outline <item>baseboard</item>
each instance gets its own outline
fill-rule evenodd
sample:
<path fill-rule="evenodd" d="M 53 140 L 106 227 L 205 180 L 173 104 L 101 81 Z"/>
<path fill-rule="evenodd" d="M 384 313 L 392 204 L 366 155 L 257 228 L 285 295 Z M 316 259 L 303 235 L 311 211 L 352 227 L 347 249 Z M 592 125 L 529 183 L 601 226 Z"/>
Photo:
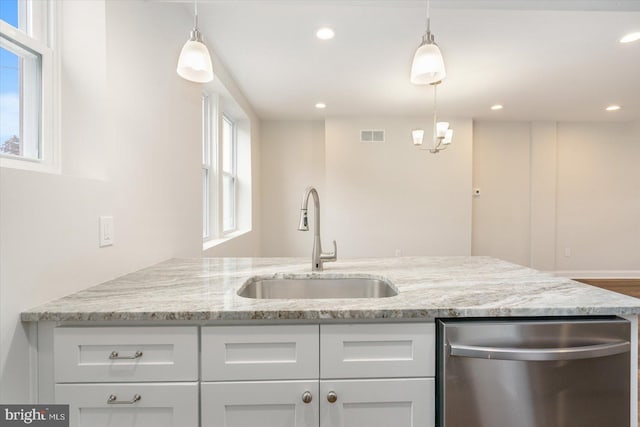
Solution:
<path fill-rule="evenodd" d="M 562 271 L 547 271 L 552 275 L 574 279 L 640 279 L 640 270 L 566 270 Z"/>

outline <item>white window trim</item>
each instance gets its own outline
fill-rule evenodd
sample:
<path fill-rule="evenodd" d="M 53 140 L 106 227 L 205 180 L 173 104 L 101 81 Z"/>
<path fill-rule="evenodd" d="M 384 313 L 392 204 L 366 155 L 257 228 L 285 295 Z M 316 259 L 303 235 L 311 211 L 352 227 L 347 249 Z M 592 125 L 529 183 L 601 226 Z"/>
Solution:
<path fill-rule="evenodd" d="M 32 13 L 28 14 L 30 18 L 26 24 L 33 36 L 28 35 L 0 19 L 0 33 L 20 44 L 40 54 L 42 62 L 41 79 L 40 146 L 41 154 L 40 159 L 32 159 L 0 154 L 0 167 L 12 168 L 33 171 L 59 174 L 61 165 L 60 156 L 60 99 L 59 95 L 60 79 L 60 55 L 56 53 L 57 43 L 59 39 L 58 32 L 61 27 L 61 18 L 60 9 L 54 0 L 28 2 L 27 6 Z M 24 6 L 20 6 L 19 15 L 24 16 Z"/>
<path fill-rule="evenodd" d="M 222 236 L 226 236 L 235 233 L 238 229 L 238 189 L 237 156 L 237 125 L 231 117 L 224 113 L 221 113 L 221 121 L 227 121 L 232 127 L 231 143 L 232 145 L 232 169 L 231 173 L 224 171 L 222 167 L 220 168 L 222 177 L 227 176 L 233 178 L 234 185 L 233 188 L 233 227 L 226 229 L 224 227 L 223 220 L 221 226 Z M 220 156 L 222 159 L 222 148 L 223 144 L 219 144 L 221 148 Z M 224 206 L 224 200 L 222 200 L 220 206 Z"/>
<path fill-rule="evenodd" d="M 213 121 L 211 121 L 213 105 L 212 107 L 211 96 L 207 93 L 203 91 L 202 98 L 202 120 L 203 156 L 202 173 L 206 172 L 206 178 L 202 183 L 206 182 L 206 188 L 203 188 L 203 210 L 202 214 L 203 222 L 203 238 L 205 241 L 211 238 L 214 234 L 213 230 L 215 222 L 215 218 L 213 218 L 214 210 L 214 206 L 212 206 L 212 192 L 211 190 L 214 173 L 214 163 L 212 158 L 213 146 L 213 131 L 212 133 Z"/>

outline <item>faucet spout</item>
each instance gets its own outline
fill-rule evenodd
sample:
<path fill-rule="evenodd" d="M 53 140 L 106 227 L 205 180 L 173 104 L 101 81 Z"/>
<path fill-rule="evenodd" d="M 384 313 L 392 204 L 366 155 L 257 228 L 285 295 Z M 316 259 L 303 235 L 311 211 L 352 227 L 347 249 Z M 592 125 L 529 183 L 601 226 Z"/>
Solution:
<path fill-rule="evenodd" d="M 335 241 L 333 241 L 334 251 L 330 253 L 322 253 L 320 230 L 320 203 L 318 194 L 316 189 L 310 186 L 306 188 L 302 200 L 298 230 L 301 231 L 308 231 L 309 229 L 307 212 L 308 214 L 308 203 L 310 195 L 313 199 L 314 203 L 314 238 L 312 254 L 312 271 L 322 271 L 324 262 L 337 261 L 337 247 Z"/>

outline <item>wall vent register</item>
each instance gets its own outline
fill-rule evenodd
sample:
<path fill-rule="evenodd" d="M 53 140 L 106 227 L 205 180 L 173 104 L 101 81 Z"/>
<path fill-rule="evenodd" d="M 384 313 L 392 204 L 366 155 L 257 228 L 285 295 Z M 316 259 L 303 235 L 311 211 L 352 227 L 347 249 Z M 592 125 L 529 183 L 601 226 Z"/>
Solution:
<path fill-rule="evenodd" d="M 367 129 L 369 130 L 360 130 L 360 142 L 364 142 L 368 143 L 373 142 L 385 142 L 385 130 Z"/>

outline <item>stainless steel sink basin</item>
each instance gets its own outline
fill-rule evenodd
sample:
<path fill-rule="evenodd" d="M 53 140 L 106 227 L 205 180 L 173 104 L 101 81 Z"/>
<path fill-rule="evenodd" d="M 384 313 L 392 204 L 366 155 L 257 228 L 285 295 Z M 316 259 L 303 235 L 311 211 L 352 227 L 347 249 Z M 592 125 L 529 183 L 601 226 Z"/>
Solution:
<path fill-rule="evenodd" d="M 313 299 L 336 298 L 383 298 L 395 296 L 398 292 L 392 284 L 381 278 L 364 276 L 360 277 L 315 277 L 311 278 L 303 277 L 270 277 L 252 277 L 238 290 L 237 294 L 242 297 L 257 299 Z"/>

